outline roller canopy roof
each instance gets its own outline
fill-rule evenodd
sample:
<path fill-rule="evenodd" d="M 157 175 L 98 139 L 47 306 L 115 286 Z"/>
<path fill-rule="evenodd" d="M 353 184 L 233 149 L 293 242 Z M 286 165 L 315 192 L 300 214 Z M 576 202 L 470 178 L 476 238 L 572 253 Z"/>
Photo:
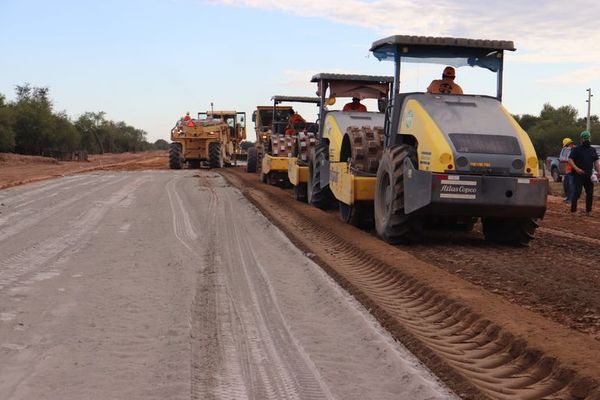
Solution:
<path fill-rule="evenodd" d="M 277 103 L 286 102 L 312 103 L 317 104 L 321 101 L 318 97 L 313 97 L 291 96 L 286 96 L 276 95 L 271 98 L 271 99 Z"/>
<path fill-rule="evenodd" d="M 393 82 L 393 77 L 384 76 L 358 75 L 323 73 L 315 75 L 310 82 L 317 82 L 318 86 L 317 95 L 320 95 L 329 89 L 329 97 L 356 97 L 360 99 L 365 99 L 370 98 L 377 99 L 387 97 L 389 92 L 390 86 Z"/>
<path fill-rule="evenodd" d="M 492 40 L 440 37 L 417 36 L 395 35 L 375 41 L 370 49 L 379 60 L 388 60 L 395 61 L 397 53 L 403 61 L 412 62 L 422 62 L 452 65 L 456 67 L 467 66 L 477 66 L 496 72 L 500 69 L 502 62 L 502 54 L 504 50 L 511 51 L 516 51 L 513 41 Z"/>
<path fill-rule="evenodd" d="M 380 83 L 393 83 L 393 77 L 387 76 L 358 75 L 352 74 L 321 73 L 312 76 L 311 82 L 319 82 L 320 80 L 327 81 L 350 81 L 357 82 Z"/>

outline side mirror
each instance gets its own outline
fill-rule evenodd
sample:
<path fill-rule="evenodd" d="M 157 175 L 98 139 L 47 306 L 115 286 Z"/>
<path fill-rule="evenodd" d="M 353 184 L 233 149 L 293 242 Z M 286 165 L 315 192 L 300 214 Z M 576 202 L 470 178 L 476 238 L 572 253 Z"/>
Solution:
<path fill-rule="evenodd" d="M 252 114 L 252 122 L 256 122 L 256 112 L 255 110 Z"/>

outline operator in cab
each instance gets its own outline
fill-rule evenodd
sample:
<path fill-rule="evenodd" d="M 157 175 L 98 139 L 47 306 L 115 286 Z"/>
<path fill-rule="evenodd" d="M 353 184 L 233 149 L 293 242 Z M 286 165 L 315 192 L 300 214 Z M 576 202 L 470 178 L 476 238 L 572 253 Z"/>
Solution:
<path fill-rule="evenodd" d="M 352 97 L 352 102 L 348 103 L 343 107 L 342 111 L 345 112 L 353 111 L 358 112 L 367 112 L 367 110 L 366 106 L 361 103 L 360 104 L 360 99 L 356 97 Z"/>
<path fill-rule="evenodd" d="M 294 135 L 296 132 L 295 125 L 301 124 L 305 124 L 306 122 L 304 118 L 299 114 L 294 111 L 296 110 L 290 109 L 289 112 L 290 114 L 288 118 L 288 125 L 285 131 L 285 135 Z"/>
<path fill-rule="evenodd" d="M 442 79 L 438 80 L 433 80 L 427 89 L 427 93 L 438 94 L 456 94 L 463 95 L 463 90 L 459 85 L 454 82 L 456 75 L 455 70 L 452 66 L 448 66 L 444 68 L 442 75 Z"/>

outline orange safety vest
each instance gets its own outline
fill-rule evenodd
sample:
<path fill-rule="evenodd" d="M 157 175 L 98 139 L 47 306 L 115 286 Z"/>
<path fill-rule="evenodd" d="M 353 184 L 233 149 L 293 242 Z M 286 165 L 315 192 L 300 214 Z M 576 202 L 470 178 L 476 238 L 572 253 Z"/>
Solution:
<path fill-rule="evenodd" d="M 463 94 L 463 90 L 460 86 L 449 79 L 443 79 L 439 80 L 433 80 L 427 89 L 427 93 L 440 94 Z"/>
<path fill-rule="evenodd" d="M 294 114 L 290 116 L 290 122 L 293 124 L 297 124 L 306 122 L 305 121 L 303 117 L 302 117 L 298 114 Z"/>
<path fill-rule="evenodd" d="M 355 105 L 353 102 L 345 104 L 342 111 L 345 112 L 351 111 L 362 112 L 367 112 L 367 109 L 365 105 L 359 103 Z"/>

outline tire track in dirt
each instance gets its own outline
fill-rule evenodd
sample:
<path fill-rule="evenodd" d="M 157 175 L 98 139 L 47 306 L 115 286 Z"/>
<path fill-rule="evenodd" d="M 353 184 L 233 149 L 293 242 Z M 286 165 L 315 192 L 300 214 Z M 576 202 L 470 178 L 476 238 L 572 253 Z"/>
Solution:
<path fill-rule="evenodd" d="M 74 216 L 69 214 L 65 221 L 62 234 L 47 238 L 31 247 L 24 249 L 12 254 L 8 253 L 0 262 L 0 290 L 4 289 L 23 279 L 33 272 L 39 273 L 59 263 L 79 249 L 83 240 L 99 223 L 107 212 L 137 189 L 141 185 L 148 181 L 149 177 L 139 177 L 115 192 L 111 193 L 108 199 L 102 200 L 95 200 L 91 206 L 85 208 L 81 214 Z M 0 241 L 33 224 L 40 224 L 42 219 L 54 214 L 65 212 L 65 209 L 72 201 L 63 202 L 55 209 L 50 209 L 45 213 L 35 214 L 29 219 L 18 225 L 11 231 L 0 237 Z M 111 183 L 116 185 L 127 178 L 123 178 Z M 106 186 L 100 186 L 97 190 L 106 190 Z"/>
<path fill-rule="evenodd" d="M 589 351 L 578 358 L 579 350 L 571 344 L 569 352 L 555 353 L 563 346 L 561 341 L 536 340 L 536 334 L 515 335 L 501 325 L 512 325 L 504 322 L 499 325 L 490 321 L 498 320 L 498 315 L 481 315 L 475 312 L 463 301 L 458 301 L 389 263 L 384 248 L 393 249 L 383 243 L 376 245 L 370 243 L 373 239 L 359 235 L 363 244 L 357 244 L 347 225 L 343 228 L 319 211 L 298 203 L 289 203 L 287 207 L 280 206 L 288 201 L 289 195 L 275 188 L 259 185 L 252 177 L 237 171 L 227 171 L 223 174 L 236 186 L 245 192 L 246 196 L 302 246 L 317 254 L 321 262 L 332 274 L 349 287 L 366 306 L 373 307 L 376 316 L 395 332 L 412 342 L 418 353 L 429 359 L 432 368 L 457 388 L 467 390 L 476 398 L 478 392 L 495 399 L 580 398 L 594 399 L 600 396 L 597 382 L 592 381 L 599 375 L 598 359 L 590 355 L 591 347 L 600 356 L 600 347 L 591 343 L 583 337 L 570 336 L 572 341 L 579 340 Z M 527 324 L 541 323 L 540 330 L 546 332 L 548 322 L 529 316 Z M 507 319 L 514 322 L 516 315 L 523 316 L 526 311 L 511 309 L 515 314 L 507 313 Z M 480 298 L 490 297 L 490 303 L 498 302 L 492 297 L 479 293 Z M 469 391 L 470 384 L 477 389 Z M 455 372 L 443 371 L 446 367 Z M 506 308 L 515 307 L 507 304 Z"/>

